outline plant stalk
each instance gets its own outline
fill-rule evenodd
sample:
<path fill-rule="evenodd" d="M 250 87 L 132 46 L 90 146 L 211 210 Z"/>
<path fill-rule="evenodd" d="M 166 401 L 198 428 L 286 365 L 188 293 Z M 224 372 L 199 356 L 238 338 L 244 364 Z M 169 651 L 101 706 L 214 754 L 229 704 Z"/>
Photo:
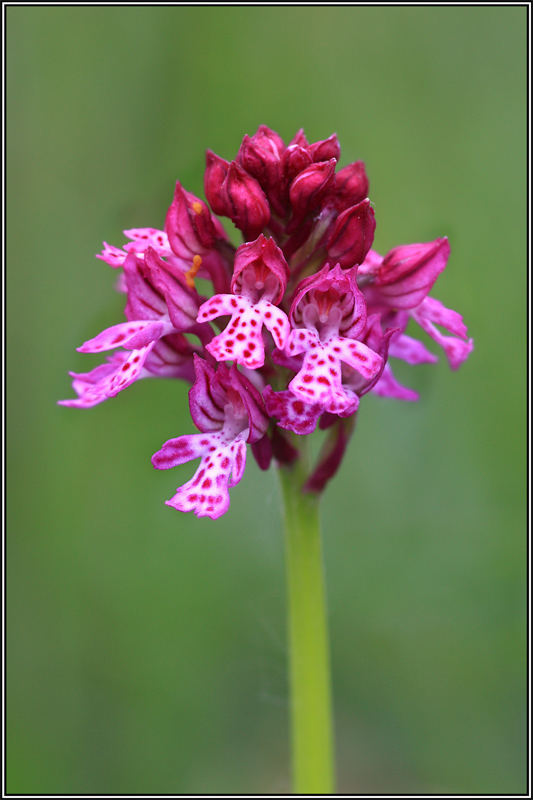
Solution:
<path fill-rule="evenodd" d="M 293 794 L 334 794 L 333 739 L 327 617 L 319 518 L 319 496 L 312 493 L 303 493 L 302 489 L 309 472 L 308 454 L 304 454 L 293 465 L 279 469 L 285 509 L 286 567 L 288 590 L 288 621 L 293 789 Z"/>

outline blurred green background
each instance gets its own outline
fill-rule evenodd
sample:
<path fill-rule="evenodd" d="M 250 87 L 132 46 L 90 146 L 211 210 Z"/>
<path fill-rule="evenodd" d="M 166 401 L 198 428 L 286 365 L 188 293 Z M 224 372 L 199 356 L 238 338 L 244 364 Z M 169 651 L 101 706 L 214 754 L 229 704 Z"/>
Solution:
<path fill-rule="evenodd" d="M 520 793 L 525 791 L 525 107 L 526 7 L 19 7 L 7 8 L 8 132 L 8 737 L 7 788 L 9 793 L 283 793 L 289 786 L 283 544 L 276 474 L 259 472 L 252 458 L 227 515 L 216 522 L 181 514 L 163 504 L 192 470 L 192 464 L 164 473 L 153 471 L 149 457 L 167 439 L 192 430 L 185 383 L 143 380 L 109 402 L 86 411 L 57 407 L 56 400 L 73 396 L 67 370 L 86 371 L 102 359 L 74 352 L 83 341 L 122 319 L 123 298 L 113 291 L 116 274 L 95 256 L 104 240 L 121 246 L 123 228 L 162 225 L 176 179 L 202 197 L 205 148 L 231 159 L 244 136 L 265 122 L 288 141 L 302 125 L 311 142 L 337 132 L 343 149 L 341 166 L 359 158 L 366 162 L 377 221 L 376 250 L 449 235 L 453 256 L 432 294 L 463 314 L 477 348 L 456 375 L 445 363 L 396 370 L 399 377 L 422 394 L 418 405 L 365 396 L 347 459 L 323 500 L 323 521 L 332 648 L 339 786 L 343 793 Z"/>

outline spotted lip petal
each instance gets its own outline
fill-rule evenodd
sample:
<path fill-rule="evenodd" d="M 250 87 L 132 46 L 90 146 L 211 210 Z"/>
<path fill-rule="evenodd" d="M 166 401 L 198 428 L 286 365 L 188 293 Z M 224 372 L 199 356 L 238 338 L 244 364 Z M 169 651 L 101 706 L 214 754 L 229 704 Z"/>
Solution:
<path fill-rule="evenodd" d="M 192 479 L 178 489 L 173 498 L 166 503 L 183 512 L 193 511 L 198 517 L 207 516 L 215 520 L 226 512 L 230 503 L 228 488 L 234 486 L 242 479 L 246 463 L 246 430 L 235 435 L 222 430 L 218 432 L 187 435 L 168 441 L 152 458 L 153 466 L 158 469 L 167 469 L 200 457 L 201 462 Z"/>
<path fill-rule="evenodd" d="M 136 381 L 143 373 L 145 362 L 156 342 L 151 342 L 146 346 L 124 354 L 124 358 L 114 360 L 111 370 L 107 365 L 101 365 L 91 373 L 87 373 L 84 377 L 76 376 L 73 382 L 73 388 L 79 395 L 78 399 L 60 401 L 61 405 L 76 407 L 89 407 L 97 404 L 108 398 L 113 397 Z"/>
<path fill-rule="evenodd" d="M 285 313 L 268 301 L 263 299 L 257 303 L 253 303 L 243 296 L 225 295 L 216 295 L 200 307 L 198 314 L 198 322 L 204 322 L 225 315 L 231 315 L 230 321 L 224 331 L 213 338 L 206 348 L 217 361 L 232 360 L 250 369 L 256 369 L 264 365 L 265 353 L 262 332 L 263 325 L 271 332 L 277 347 L 283 348 L 290 330 L 290 326 Z"/>
<path fill-rule="evenodd" d="M 310 404 L 297 397 L 289 390 L 275 392 L 268 385 L 263 392 L 263 396 L 268 414 L 278 420 L 277 424 L 284 429 L 292 431 L 299 435 L 306 435 L 311 433 L 315 430 L 318 419 L 324 409 L 318 404 Z"/>
<path fill-rule="evenodd" d="M 356 410 L 359 401 L 350 393 L 346 392 L 342 384 L 341 362 L 345 362 L 362 374 L 366 378 L 372 378 L 382 366 L 382 358 L 361 342 L 341 337 L 333 337 L 326 342 L 321 342 L 316 332 L 308 330 L 296 330 L 291 333 L 287 347 L 289 354 L 305 353 L 302 368 L 288 386 L 291 392 L 308 404 L 318 403 L 325 411 L 336 414 L 349 414 Z"/>

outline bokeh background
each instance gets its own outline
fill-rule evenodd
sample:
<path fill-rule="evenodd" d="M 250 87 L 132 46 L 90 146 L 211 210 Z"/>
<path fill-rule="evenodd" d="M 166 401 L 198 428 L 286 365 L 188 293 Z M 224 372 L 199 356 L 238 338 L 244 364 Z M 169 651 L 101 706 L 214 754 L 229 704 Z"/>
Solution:
<path fill-rule="evenodd" d="M 115 399 L 85 412 L 56 406 L 57 399 L 73 396 L 67 370 L 87 371 L 101 358 L 77 354 L 74 347 L 122 318 L 123 298 L 113 291 L 115 272 L 94 257 L 104 240 L 120 246 L 124 227 L 161 226 L 178 176 L 187 189 L 202 196 L 205 148 L 231 159 L 245 134 L 266 123 L 289 141 L 302 125 L 311 142 L 337 132 L 343 148 L 341 166 L 361 157 L 367 166 L 377 218 L 376 250 L 449 235 L 453 255 L 432 294 L 464 315 L 477 349 L 455 375 L 444 362 L 397 371 L 422 397 L 416 405 L 365 396 L 346 462 L 322 502 L 332 650 L 339 785 L 343 793 L 520 793 L 525 791 L 525 107 L 527 7 L 23 7 L 7 8 L 8 212 L 8 554 L 7 657 L 8 731 L 7 788 L 9 793 L 283 793 L 289 786 L 284 580 L 280 498 L 274 472 L 260 473 L 252 459 L 227 513 L 218 523 L 180 514 L 163 503 L 190 474 L 191 465 L 164 473 L 153 471 L 149 457 L 167 439 L 191 430 L 185 383 L 142 380 Z"/>

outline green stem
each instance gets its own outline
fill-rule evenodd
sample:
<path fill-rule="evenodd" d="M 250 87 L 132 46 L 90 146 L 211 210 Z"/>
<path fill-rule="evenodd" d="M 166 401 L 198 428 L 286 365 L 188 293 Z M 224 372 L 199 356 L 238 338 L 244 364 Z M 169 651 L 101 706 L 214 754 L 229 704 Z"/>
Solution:
<path fill-rule="evenodd" d="M 319 497 L 314 494 L 302 493 L 302 488 L 308 474 L 308 458 L 300 458 L 290 467 L 283 467 L 279 469 L 285 508 L 286 550 L 286 566 L 288 589 L 289 644 L 293 778 L 293 794 L 334 794 L 333 747 L 329 658 L 324 579 L 323 573 L 319 518 Z"/>

